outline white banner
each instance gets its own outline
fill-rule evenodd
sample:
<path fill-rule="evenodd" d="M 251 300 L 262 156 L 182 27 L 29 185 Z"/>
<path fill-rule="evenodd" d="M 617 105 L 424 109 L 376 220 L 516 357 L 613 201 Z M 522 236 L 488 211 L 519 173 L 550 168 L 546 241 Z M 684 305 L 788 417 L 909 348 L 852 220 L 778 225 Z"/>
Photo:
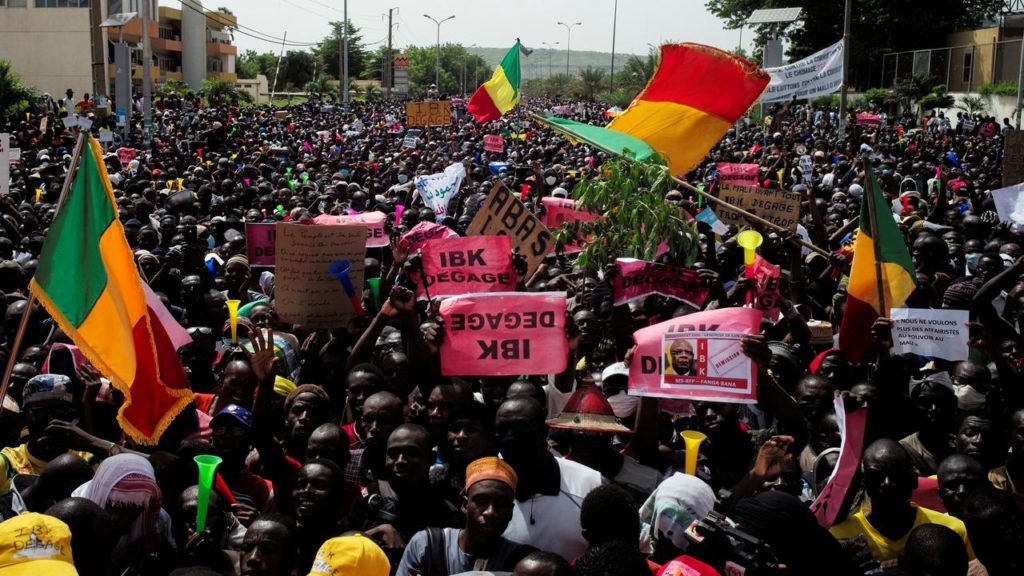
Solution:
<path fill-rule="evenodd" d="M 892 308 L 891 313 L 893 344 L 893 354 L 903 354 L 910 353 L 925 357 L 934 357 L 954 361 L 966 360 L 968 356 L 968 340 L 969 330 L 967 325 L 969 314 L 966 310 L 917 309 L 907 308 Z"/>
<path fill-rule="evenodd" d="M 436 218 L 438 222 L 448 215 L 448 204 L 458 193 L 462 182 L 466 174 L 465 169 L 462 163 L 454 163 L 449 166 L 441 173 L 416 177 L 415 184 L 417 191 L 427 206 L 434 210 Z"/>
<path fill-rule="evenodd" d="M 1001 221 L 1008 222 L 1019 225 L 1024 225 L 1024 187 L 1023 183 L 991 191 L 991 196 L 995 204 L 996 210 Z"/>
<path fill-rule="evenodd" d="M 779 67 L 766 69 L 771 78 L 768 86 L 761 99 L 762 103 L 790 101 L 794 97 L 801 100 L 811 99 L 838 91 L 842 87 L 843 67 L 843 43 L 841 41 L 799 61 Z"/>
<path fill-rule="evenodd" d="M 11 161 L 10 136 L 8 133 L 0 133 L 0 195 L 7 195 L 9 191 L 10 169 L 9 165 Z"/>

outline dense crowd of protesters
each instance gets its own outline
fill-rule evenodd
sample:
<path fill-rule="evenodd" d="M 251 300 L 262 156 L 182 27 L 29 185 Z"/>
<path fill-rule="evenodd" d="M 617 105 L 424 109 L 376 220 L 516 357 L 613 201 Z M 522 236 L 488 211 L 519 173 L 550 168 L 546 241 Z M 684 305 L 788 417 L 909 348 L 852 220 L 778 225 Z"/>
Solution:
<path fill-rule="evenodd" d="M 380 306 L 365 290 L 366 319 L 324 331 L 282 322 L 275 311 L 275 270 L 249 265 L 243 223 L 306 220 L 321 214 L 385 211 L 392 239 L 436 215 L 414 196 L 413 179 L 462 161 L 468 175 L 442 224 L 462 235 L 496 180 L 524 194 L 526 207 L 540 213 L 544 196 L 570 197 L 580 179 L 596 176 L 607 156 L 531 123 L 526 113 L 567 105 L 573 120 L 604 124 L 604 107 L 531 98 L 493 125 L 482 128 L 457 107 L 451 125 L 424 128 L 407 148 L 403 102 L 355 102 L 349 111 L 311 101 L 279 112 L 265 107 L 237 108 L 169 97 L 154 105 L 152 142 L 115 140 L 106 159 L 122 225 L 141 274 L 193 340 L 179 351 L 196 399 L 153 448 L 131 444 L 114 419 L 123 398 L 82 356 L 41 307 L 33 308 L 20 350 L 11 348 L 76 141 L 61 121 L 63 103 L 50 106 L 45 132 L 36 119 L 7 126 L 22 157 L 12 165 L 10 194 L 0 198 L 0 295 L 4 308 L 2 362 L 18 354 L 0 420 L 0 571 L 37 567 L 49 574 L 122 575 L 203 574 L 285 576 L 294 574 L 447 575 L 474 570 L 523 576 L 719 574 L 730 561 L 758 574 L 1024 574 L 1024 352 L 1024 230 L 999 221 L 990 192 L 1001 186 L 1004 124 L 989 117 L 883 116 L 880 126 L 853 126 L 839 141 L 836 111 L 797 103 L 768 109 L 764 124 L 741 120 L 686 180 L 714 191 L 717 162 L 758 163 L 760 185 L 801 194 L 801 234 L 834 257 L 803 250 L 791 236 L 764 230 L 763 257 L 782 266 L 782 320 L 743 340 L 742 351 L 758 365 L 758 405 L 663 400 L 629 395 L 629 364 L 634 330 L 697 310 L 661 295 L 615 307 L 609 277 L 576 267 L 571 256 L 551 256 L 520 289 L 567 292 L 569 357 L 565 373 L 522 377 L 441 377 L 436 355 L 445 330 L 413 295 L 412 257 L 399 246 L 367 249 L 366 278 L 381 278 Z M 864 362 L 851 362 L 833 343 L 843 316 L 850 241 L 867 185 L 864 158 L 869 156 L 886 199 L 892 202 L 917 271 L 917 288 L 906 306 L 970 310 L 971 358 L 957 362 L 893 354 L 889 320 L 876 322 L 872 351 Z M 868 410 L 865 445 L 855 482 L 831 531 L 821 527 L 808 507 L 828 481 L 840 453 L 842 414 L 835 414 L 835 396 Z M 751 289 L 733 232 L 718 238 L 701 223 L 699 270 L 711 293 L 703 308 L 743 306 Z M 204 531 L 196 532 L 197 454 L 216 454 L 223 459 Z M 684 474 L 684 429 L 704 432 L 696 474 Z M 227 299 L 241 300 L 240 347 L 229 343 Z M 734 536 L 700 542 L 686 533 L 695 520 Z M 680 188 L 664 198 L 693 214 L 700 210 L 698 197 Z M 92 131 L 113 127 L 114 117 L 94 116 L 87 96 L 72 115 L 93 117 Z M 483 151 L 483 134 L 504 134 L 505 153 Z M 139 154 L 122 164 L 115 149 L 134 146 Z M 605 417 L 603 426 L 578 416 L 580 410 Z M 814 159 L 809 175 L 800 169 L 804 154 Z"/>

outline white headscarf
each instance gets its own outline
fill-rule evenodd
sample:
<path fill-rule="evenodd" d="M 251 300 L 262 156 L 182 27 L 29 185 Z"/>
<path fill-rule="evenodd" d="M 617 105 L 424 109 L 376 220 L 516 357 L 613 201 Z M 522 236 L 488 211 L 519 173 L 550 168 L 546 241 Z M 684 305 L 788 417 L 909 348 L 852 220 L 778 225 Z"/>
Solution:
<path fill-rule="evenodd" d="M 640 536 L 640 550 L 648 554 L 653 553 L 659 532 L 671 541 L 679 550 L 685 550 L 688 544 L 685 531 L 694 520 L 703 519 L 712 511 L 716 498 L 713 490 L 708 484 L 694 476 L 677 472 L 663 480 L 642 506 L 640 510 L 641 531 Z"/>
<path fill-rule="evenodd" d="M 133 523 L 128 534 L 123 537 L 119 543 L 119 547 L 136 541 L 152 533 L 161 511 L 162 494 L 156 481 L 154 469 L 147 459 L 139 455 L 126 453 L 113 456 L 103 461 L 98 468 L 93 479 L 74 490 L 71 496 L 89 499 L 104 509 L 110 504 L 140 507 L 144 510 Z"/>

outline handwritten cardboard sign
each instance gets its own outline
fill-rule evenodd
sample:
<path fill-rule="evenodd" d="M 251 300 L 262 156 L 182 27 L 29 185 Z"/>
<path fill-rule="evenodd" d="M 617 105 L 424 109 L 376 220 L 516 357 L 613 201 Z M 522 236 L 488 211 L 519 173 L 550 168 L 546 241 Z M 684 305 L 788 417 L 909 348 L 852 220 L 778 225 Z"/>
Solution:
<path fill-rule="evenodd" d="M 316 225 L 338 225 L 359 224 L 366 225 L 367 229 L 366 247 L 384 247 L 389 246 L 389 237 L 384 226 L 388 215 L 378 211 L 349 215 L 328 215 L 322 214 L 313 219 Z"/>
<path fill-rule="evenodd" d="M 709 291 L 696 271 L 658 263 L 653 263 L 635 259 L 620 258 L 614 262 L 619 272 L 612 280 L 615 305 L 620 305 L 653 294 L 657 294 L 681 300 L 697 308 L 701 307 L 706 299 Z"/>
<path fill-rule="evenodd" d="M 258 266 L 275 266 L 276 223 L 245 223 L 245 234 L 248 260 L 251 265 Z"/>
<path fill-rule="evenodd" d="M 318 328 L 343 328 L 355 314 L 353 307 L 340 282 L 328 272 L 330 265 L 345 258 L 351 262 L 350 278 L 358 290 L 362 290 L 367 227 L 363 225 L 347 225 L 337 226 L 276 223 L 276 271 L 275 305 L 282 321 Z"/>
<path fill-rule="evenodd" d="M 968 327 L 969 311 L 963 310 L 892 308 L 891 313 L 894 354 L 914 354 L 924 357 L 933 357 L 953 361 L 968 360 L 969 331 Z"/>
<path fill-rule="evenodd" d="M 751 359 L 741 351 L 740 340 L 745 333 L 733 332 L 692 331 L 678 333 L 672 332 L 663 334 L 662 348 L 665 358 L 661 365 L 661 388 L 684 398 L 695 400 L 718 400 L 724 392 L 734 396 L 733 401 L 756 402 L 754 386 L 756 379 L 756 368 Z"/>
<path fill-rule="evenodd" d="M 521 253 L 527 260 L 527 279 L 535 272 L 549 252 L 554 249 L 555 239 L 546 226 L 533 214 L 525 206 L 500 180 L 491 189 L 467 230 L 467 235 L 507 235 L 511 237 L 513 248 L 518 247 Z"/>
<path fill-rule="evenodd" d="M 593 221 L 600 217 L 599 214 L 578 208 L 576 200 L 553 197 L 545 197 L 541 199 L 545 210 L 542 221 L 549 229 L 561 227 L 565 222 L 584 221 Z M 584 240 L 577 239 L 563 246 L 562 251 L 566 254 L 573 254 L 582 251 Z"/>
<path fill-rule="evenodd" d="M 418 249 L 422 248 L 425 244 L 432 240 L 447 238 L 458 237 L 457 233 L 446 226 L 427 221 L 421 221 L 408 232 L 402 236 L 399 242 L 400 247 L 407 253 L 411 253 Z"/>
<path fill-rule="evenodd" d="M 483 135 L 483 149 L 486 151 L 500 153 L 504 151 L 504 140 L 502 136 L 498 135 Z"/>
<path fill-rule="evenodd" d="M 731 333 L 758 334 L 762 315 L 760 311 L 750 308 L 723 308 L 681 316 L 634 332 L 635 353 L 630 364 L 629 391 L 630 395 L 670 398 L 697 398 L 688 390 L 662 385 L 663 368 L 667 355 L 663 349 L 665 335 L 671 333 Z M 751 403 L 755 400 L 753 391 L 721 388 L 701 391 L 699 398 L 719 401 Z"/>
<path fill-rule="evenodd" d="M 1024 131 L 1018 130 L 1011 130 L 1003 132 L 1004 144 L 1002 167 L 1003 178 L 1002 183 L 1003 186 L 1009 186 L 1024 182 Z"/>
<path fill-rule="evenodd" d="M 764 319 L 777 323 L 781 315 L 781 309 L 780 302 L 782 298 L 780 288 L 781 268 L 769 262 L 758 255 L 755 259 L 753 270 L 757 285 L 756 296 L 756 308 L 762 312 Z"/>
<path fill-rule="evenodd" d="M 795 232 L 800 215 L 800 195 L 782 190 L 778 190 L 731 184 L 724 184 L 720 186 L 719 198 L 735 206 L 771 222 L 785 229 Z M 723 223 L 742 226 L 748 223 L 745 217 L 725 207 L 720 207 L 718 214 Z"/>
<path fill-rule="evenodd" d="M 759 172 L 759 165 L 755 163 L 717 163 L 717 177 L 719 184 L 733 183 L 741 185 L 756 186 L 758 182 Z"/>
<path fill-rule="evenodd" d="M 448 99 L 443 101 L 431 101 L 409 102 L 406 105 L 406 109 L 407 119 L 406 123 L 407 127 L 422 126 L 434 126 L 447 125 L 451 124 L 451 103 Z"/>
<path fill-rule="evenodd" d="M 440 316 L 444 319 L 446 334 L 440 349 L 442 375 L 447 376 L 504 376 L 560 373 L 567 365 L 568 343 L 565 333 L 566 294 L 562 292 L 528 293 L 472 294 L 450 298 L 443 301 L 440 307 Z"/>
<path fill-rule="evenodd" d="M 515 291 L 516 277 L 512 264 L 511 241 L 508 236 L 471 236 L 428 241 L 421 250 L 423 269 L 416 279 L 418 297 L 423 298 L 478 293 Z"/>

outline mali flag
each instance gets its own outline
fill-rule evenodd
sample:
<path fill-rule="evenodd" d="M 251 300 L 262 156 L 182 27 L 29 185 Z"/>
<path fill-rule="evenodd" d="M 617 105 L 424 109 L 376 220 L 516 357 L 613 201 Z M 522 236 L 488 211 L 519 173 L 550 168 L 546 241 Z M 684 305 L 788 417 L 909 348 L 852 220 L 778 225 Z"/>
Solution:
<path fill-rule="evenodd" d="M 901 307 L 916 287 L 916 274 L 909 251 L 876 180 L 873 170 L 868 166 L 865 195 L 861 204 L 859 228 L 854 245 L 854 256 L 848 284 L 846 302 L 840 332 L 840 349 L 852 360 L 860 360 L 871 345 L 871 326 L 878 317 L 888 317 L 891 308 Z M 871 214 L 867 194 L 873 195 L 876 213 Z M 884 310 L 879 299 L 879 286 L 884 290 Z M 876 269 L 876 247 L 881 261 L 881 266 Z M 877 238 L 872 235 L 872 218 L 875 222 Z M 880 282 L 875 270 L 881 269 L 882 278 Z"/>
<path fill-rule="evenodd" d="M 625 112 L 613 119 L 608 128 L 629 134 L 646 142 L 659 153 L 666 157 L 672 175 L 683 175 L 697 165 L 762 93 L 769 81 L 768 74 L 747 60 L 712 47 L 690 43 L 662 45 L 657 67 L 647 85 L 634 99 Z"/>
<path fill-rule="evenodd" d="M 193 400 L 188 381 L 172 343 L 159 321 L 151 314 L 131 250 L 126 240 L 98 142 L 91 135 L 84 144 L 74 182 L 52 223 L 41 253 L 36 274 L 31 283 L 31 290 L 93 365 L 126 397 L 117 419 L 125 433 L 138 443 L 155 444 L 174 417 Z"/>
<path fill-rule="evenodd" d="M 508 51 L 494 71 L 492 78 L 480 86 L 470 99 L 467 108 L 474 117 L 478 123 L 499 119 L 503 115 L 514 107 L 519 100 L 520 68 L 520 50 L 525 51 L 518 39 L 516 44 Z"/>

